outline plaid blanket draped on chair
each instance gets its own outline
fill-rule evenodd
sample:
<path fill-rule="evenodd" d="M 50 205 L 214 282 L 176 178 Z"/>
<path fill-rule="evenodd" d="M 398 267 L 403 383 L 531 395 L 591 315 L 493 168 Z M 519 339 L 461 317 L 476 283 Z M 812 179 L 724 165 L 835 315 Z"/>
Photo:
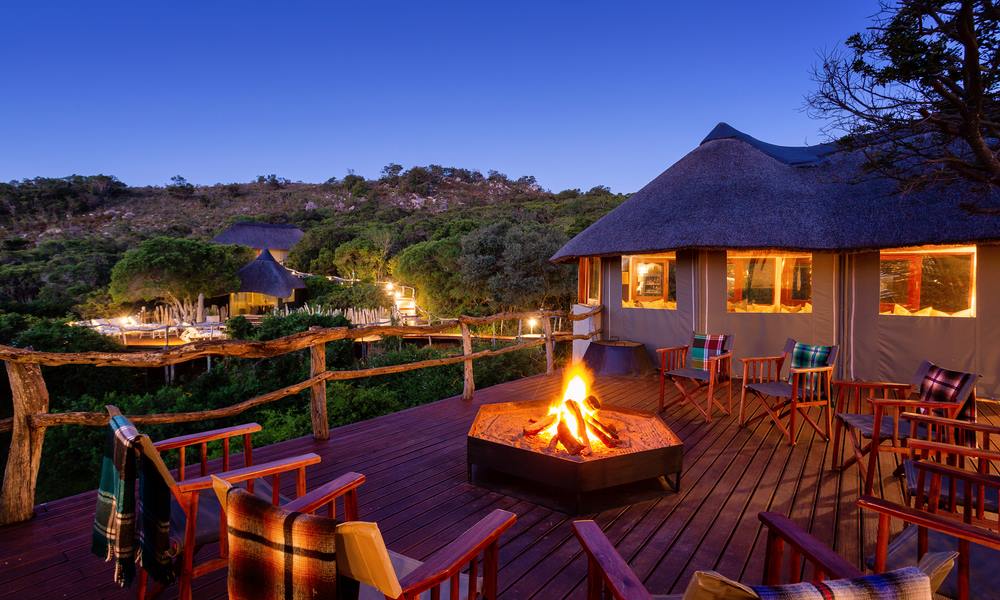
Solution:
<path fill-rule="evenodd" d="M 335 529 L 337 520 L 280 509 L 240 488 L 228 489 L 226 507 L 229 555 L 228 592 L 232 600 L 308 600 L 336 597 Z"/>
<path fill-rule="evenodd" d="M 135 575 L 136 549 L 135 542 L 136 521 L 135 490 L 139 434 L 135 428 L 125 417 L 115 416 L 111 420 L 102 462 L 100 484 L 97 497 L 97 504 L 92 536 L 92 552 L 109 560 L 115 560 L 114 580 L 121 585 L 130 585 Z"/>
<path fill-rule="evenodd" d="M 126 587 L 133 581 L 137 562 L 141 565 L 154 580 L 165 584 L 174 581 L 174 561 L 177 546 L 169 539 L 170 492 L 155 466 L 143 459 L 140 450 L 140 436 L 133 424 L 124 416 L 115 416 L 111 418 L 102 464 L 100 483 L 92 535 L 92 552 L 108 560 L 115 560 L 114 581 Z M 140 490 L 141 522 L 137 543 L 137 517 L 136 490 L 137 472 Z"/>
<path fill-rule="evenodd" d="M 909 567 L 890 572 L 865 576 L 853 579 L 831 580 L 813 583 L 801 583 L 776 586 L 752 586 L 753 591 L 763 600 L 925 600 L 933 597 L 929 577 L 917 567 Z"/>
<path fill-rule="evenodd" d="M 945 369 L 932 364 L 921 383 L 918 399 L 922 402 L 938 402 L 953 403 L 957 401 L 960 392 L 970 376 L 969 373 Z M 971 403 L 967 400 L 956 417 L 961 420 L 970 420 L 972 409 Z M 927 413 L 925 409 L 920 409 L 920 412 Z"/>

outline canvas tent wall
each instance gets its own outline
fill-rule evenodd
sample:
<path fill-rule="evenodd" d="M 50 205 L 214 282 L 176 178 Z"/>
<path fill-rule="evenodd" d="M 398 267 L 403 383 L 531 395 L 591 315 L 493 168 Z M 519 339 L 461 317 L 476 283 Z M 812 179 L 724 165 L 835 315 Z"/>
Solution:
<path fill-rule="evenodd" d="M 951 368 L 981 372 L 979 393 L 1000 398 L 1000 287 L 1000 190 L 982 191 L 959 185 L 900 194 L 895 183 L 862 173 L 860 156 L 837 150 L 835 145 L 789 148 L 766 144 L 721 123 L 701 144 L 617 208 L 573 238 L 551 260 L 574 261 L 581 257 L 601 256 L 605 334 L 643 342 L 650 348 L 688 343 L 692 330 L 735 333 L 737 357 L 774 354 L 788 337 L 815 343 L 836 343 L 843 348 L 839 377 L 907 381 L 921 359 L 927 358 Z M 879 249 L 955 244 L 977 247 L 974 316 L 907 316 L 880 314 Z M 794 251 L 812 257 L 811 312 L 798 314 L 734 313 L 727 304 L 727 251 Z M 627 308 L 621 304 L 621 256 L 673 252 L 677 253 L 677 310 Z"/>

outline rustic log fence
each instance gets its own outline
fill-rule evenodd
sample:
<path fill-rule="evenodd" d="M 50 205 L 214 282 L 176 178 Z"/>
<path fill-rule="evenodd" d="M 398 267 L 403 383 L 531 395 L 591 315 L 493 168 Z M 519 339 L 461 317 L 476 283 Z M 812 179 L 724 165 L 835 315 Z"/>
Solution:
<path fill-rule="evenodd" d="M 427 326 L 371 325 L 358 327 L 318 328 L 269 341 L 207 340 L 167 349 L 117 353 L 107 352 L 49 353 L 0 345 L 0 359 L 5 363 L 12 393 L 13 417 L 0 420 L 0 432 L 12 431 L 10 449 L 0 494 L 0 525 L 28 520 L 33 515 L 36 485 L 45 433 L 48 427 L 66 425 L 105 426 L 110 420 L 105 412 L 49 412 L 49 397 L 41 366 L 88 365 L 103 367 L 163 367 L 210 356 L 256 359 L 269 358 L 305 349 L 310 350 L 310 377 L 304 381 L 225 407 L 193 412 L 128 415 L 137 424 L 161 424 L 194 422 L 235 416 L 255 407 L 310 390 L 310 410 L 314 439 L 330 439 L 326 400 L 326 382 L 380 376 L 463 362 L 463 399 L 472 400 L 475 388 L 473 364 L 475 360 L 541 346 L 545 346 L 547 374 L 554 371 L 554 342 L 593 338 L 600 330 L 578 335 L 553 331 L 551 320 L 558 317 L 577 322 L 599 313 L 603 308 L 599 306 L 577 315 L 559 311 L 506 312 L 484 317 L 463 316 L 448 322 Z M 453 329 L 458 325 L 462 335 L 462 354 L 403 364 L 353 370 L 331 371 L 326 368 L 325 347 L 328 342 L 383 336 L 428 335 Z M 541 337 L 520 340 L 515 344 L 499 348 L 473 351 L 472 328 L 500 321 L 538 319 L 543 324 Z"/>

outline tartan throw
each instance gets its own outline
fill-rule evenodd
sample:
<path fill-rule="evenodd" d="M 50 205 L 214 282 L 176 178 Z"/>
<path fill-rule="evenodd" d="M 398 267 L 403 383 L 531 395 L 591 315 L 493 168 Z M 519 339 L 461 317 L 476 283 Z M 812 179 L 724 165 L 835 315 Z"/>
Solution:
<path fill-rule="evenodd" d="M 135 575 L 136 549 L 136 508 L 135 501 L 136 463 L 138 451 L 138 431 L 124 416 L 113 416 L 110 422 L 102 462 L 100 483 L 97 496 L 97 503 L 92 533 L 92 552 L 106 560 L 115 560 L 114 581 L 120 585 L 130 585 Z"/>
<path fill-rule="evenodd" d="M 929 577 L 917 567 L 907 567 L 890 572 L 851 579 L 831 580 L 814 583 L 802 583 L 777 586 L 752 586 L 753 591 L 763 600 L 931 600 L 933 596 Z"/>
<path fill-rule="evenodd" d="M 809 368 L 824 367 L 828 365 L 829 357 L 832 350 L 832 346 L 813 345 L 796 342 L 793 348 L 791 359 L 791 368 Z"/>
<path fill-rule="evenodd" d="M 694 334 L 689 350 L 687 364 L 688 368 L 700 370 L 707 370 L 708 364 L 708 359 L 721 355 L 724 351 L 727 335 Z"/>
<path fill-rule="evenodd" d="M 115 416 L 111 419 L 102 462 L 101 476 L 92 534 L 92 552 L 108 560 L 115 560 L 114 582 L 127 587 L 133 582 L 137 562 L 157 582 L 168 584 L 175 579 L 174 559 L 179 547 L 169 538 L 170 504 L 170 491 L 153 464 L 142 457 L 139 445 L 139 434 L 133 424 L 124 416 Z M 137 510 L 136 493 L 137 471 L 140 492 L 138 505 L 142 520 L 137 539 Z"/>
<path fill-rule="evenodd" d="M 180 549 L 180 542 L 170 537 L 171 503 L 171 491 L 153 462 L 140 454 L 139 487 L 139 501 L 141 520 L 141 527 L 139 531 L 139 546 L 138 563 L 154 581 L 167 585 L 175 580 L 177 573 L 176 559 Z"/>
<path fill-rule="evenodd" d="M 228 588 L 229 599 L 238 600 L 308 600 L 336 597 L 335 529 L 337 520 L 282 510 L 240 488 L 233 487 L 227 492 L 226 511 L 229 553 Z"/>
<path fill-rule="evenodd" d="M 968 373 L 944 369 L 932 364 L 920 385 L 919 400 L 923 402 L 936 402 L 953 403 L 957 401 L 959 392 L 966 383 L 971 375 Z M 957 415 L 959 419 L 968 420 L 971 416 L 971 402 L 972 394 L 970 394 Z"/>

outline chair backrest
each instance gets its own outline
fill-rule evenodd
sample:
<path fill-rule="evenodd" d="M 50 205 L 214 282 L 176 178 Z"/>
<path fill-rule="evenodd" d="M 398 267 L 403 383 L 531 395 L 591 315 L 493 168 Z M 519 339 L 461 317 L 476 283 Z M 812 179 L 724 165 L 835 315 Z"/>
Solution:
<path fill-rule="evenodd" d="M 963 384 L 956 393 L 955 398 L 956 402 L 962 405 L 959 414 L 968 416 L 967 420 L 975 421 L 976 417 L 975 404 L 975 387 L 980 376 L 977 373 L 965 372 L 968 376 Z M 924 360 L 920 364 L 913 377 L 912 383 L 915 393 L 920 394 L 924 380 L 932 367 L 938 366 L 928 360 Z"/>
<path fill-rule="evenodd" d="M 688 347 L 686 362 L 687 367 L 707 369 L 707 361 L 704 367 L 696 366 L 701 363 L 701 359 L 695 357 L 694 352 L 696 352 L 694 345 L 694 340 L 697 335 L 723 335 L 724 337 L 720 354 L 725 354 L 731 352 L 733 347 L 733 340 L 734 336 L 731 334 L 699 334 L 695 331 L 692 335 L 692 340 Z"/>
<path fill-rule="evenodd" d="M 931 513 L 942 513 L 958 522 L 984 529 L 995 534 L 1000 533 L 1000 513 L 988 513 L 987 498 L 996 498 L 1000 493 L 1000 478 L 984 473 L 967 471 L 929 459 L 916 461 L 912 464 L 917 472 L 916 493 L 912 500 L 913 508 Z M 926 452 L 929 456 L 936 452 L 948 453 L 947 445 L 928 442 L 916 442 L 918 452 Z M 951 445 L 950 449 L 967 457 L 970 449 Z M 981 450 L 978 454 L 991 454 L 994 459 L 1000 458 L 996 453 Z M 988 458 L 980 458 L 988 462 Z"/>
<path fill-rule="evenodd" d="M 171 491 L 176 496 L 177 483 L 169 469 L 164 462 L 159 452 L 155 447 L 149 436 L 140 432 L 139 440 L 142 453 L 145 459 L 149 460 L 163 479 L 165 483 Z M 113 405 L 107 405 L 106 409 L 111 417 L 119 416 L 127 419 L 121 412 L 119 408 Z M 137 427 L 135 431 L 139 431 Z"/>
<path fill-rule="evenodd" d="M 355 521 L 338 524 L 335 535 L 337 554 L 337 565 L 338 575 L 344 576 L 377 589 L 387 597 L 394 598 L 400 597 L 403 591 L 379 529 L 375 523 Z"/>

